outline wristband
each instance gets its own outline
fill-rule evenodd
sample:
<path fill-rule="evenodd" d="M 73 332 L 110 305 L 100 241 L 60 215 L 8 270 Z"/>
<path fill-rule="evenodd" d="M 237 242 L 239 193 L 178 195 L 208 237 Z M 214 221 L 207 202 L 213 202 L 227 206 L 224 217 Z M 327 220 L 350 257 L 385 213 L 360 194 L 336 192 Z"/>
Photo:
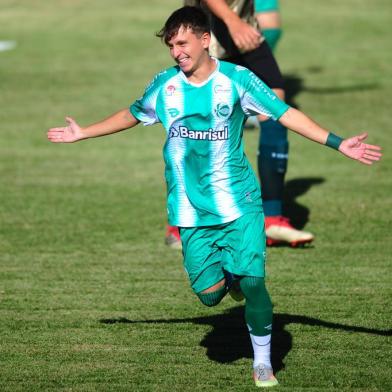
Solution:
<path fill-rule="evenodd" d="M 330 132 L 326 141 L 325 145 L 334 149 L 339 150 L 339 148 L 344 139 Z"/>

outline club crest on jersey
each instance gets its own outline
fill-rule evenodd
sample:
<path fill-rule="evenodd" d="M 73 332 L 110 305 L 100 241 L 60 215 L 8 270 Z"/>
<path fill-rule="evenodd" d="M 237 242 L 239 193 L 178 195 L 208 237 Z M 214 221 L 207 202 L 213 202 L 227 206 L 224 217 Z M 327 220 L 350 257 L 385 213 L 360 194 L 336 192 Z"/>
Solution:
<path fill-rule="evenodd" d="M 175 91 L 176 91 L 176 87 L 174 85 L 170 85 L 168 86 L 167 86 L 166 90 L 166 94 L 167 96 L 171 96 L 174 95 Z"/>
<path fill-rule="evenodd" d="M 229 105 L 225 103 L 219 103 L 216 105 L 215 112 L 216 116 L 220 118 L 225 118 L 229 116 L 231 111 Z"/>

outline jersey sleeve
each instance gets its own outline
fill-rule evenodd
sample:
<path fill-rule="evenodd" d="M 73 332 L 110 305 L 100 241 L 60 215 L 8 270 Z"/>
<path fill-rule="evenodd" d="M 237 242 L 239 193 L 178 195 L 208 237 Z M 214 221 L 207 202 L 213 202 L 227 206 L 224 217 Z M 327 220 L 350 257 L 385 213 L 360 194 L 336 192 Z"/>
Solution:
<path fill-rule="evenodd" d="M 129 109 L 133 116 L 145 125 L 151 125 L 160 122 L 156 112 L 156 105 L 157 99 L 160 89 L 161 84 L 159 83 L 160 79 L 160 73 L 154 77 L 154 78 L 146 88 L 143 95 L 139 98 L 132 104 L 131 104 Z"/>
<path fill-rule="evenodd" d="M 283 101 L 262 81 L 251 71 L 241 66 L 236 66 L 236 74 L 234 78 L 240 98 L 242 109 L 247 116 L 251 116 L 261 114 L 271 118 L 277 120 L 291 107 Z"/>

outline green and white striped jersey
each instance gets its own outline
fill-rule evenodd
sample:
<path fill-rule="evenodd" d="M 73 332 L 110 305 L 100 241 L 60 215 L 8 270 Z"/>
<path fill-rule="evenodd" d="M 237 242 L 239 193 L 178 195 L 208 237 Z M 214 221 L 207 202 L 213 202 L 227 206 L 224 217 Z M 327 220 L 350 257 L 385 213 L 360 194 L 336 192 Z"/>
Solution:
<path fill-rule="evenodd" d="M 144 95 L 130 106 L 131 113 L 145 125 L 161 122 L 166 130 L 167 138 L 163 150 L 167 188 L 167 203 L 169 224 L 174 226 L 191 227 L 216 225 L 232 221 L 247 213 L 261 210 L 261 194 L 258 181 L 245 155 L 242 138 L 244 123 L 248 115 L 263 114 L 277 120 L 289 107 L 276 96 L 265 84 L 246 68 L 225 62 L 216 60 L 217 68 L 203 84 L 191 84 L 177 65 L 156 75 L 145 91 Z"/>

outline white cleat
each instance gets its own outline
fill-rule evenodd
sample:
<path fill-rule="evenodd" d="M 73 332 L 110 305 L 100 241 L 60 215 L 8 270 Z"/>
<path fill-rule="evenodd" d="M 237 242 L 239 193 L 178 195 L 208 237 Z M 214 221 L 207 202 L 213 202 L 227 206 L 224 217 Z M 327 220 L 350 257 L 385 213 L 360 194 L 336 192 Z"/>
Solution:
<path fill-rule="evenodd" d="M 288 218 L 281 216 L 271 216 L 265 218 L 266 233 L 268 246 L 279 244 L 286 243 L 293 247 L 296 247 L 308 243 L 312 242 L 314 240 L 314 236 L 312 233 L 295 229 L 290 223 Z"/>
<path fill-rule="evenodd" d="M 256 387 L 273 387 L 278 385 L 279 384 L 273 373 L 273 369 L 263 364 L 259 364 L 254 368 L 253 377 Z"/>

